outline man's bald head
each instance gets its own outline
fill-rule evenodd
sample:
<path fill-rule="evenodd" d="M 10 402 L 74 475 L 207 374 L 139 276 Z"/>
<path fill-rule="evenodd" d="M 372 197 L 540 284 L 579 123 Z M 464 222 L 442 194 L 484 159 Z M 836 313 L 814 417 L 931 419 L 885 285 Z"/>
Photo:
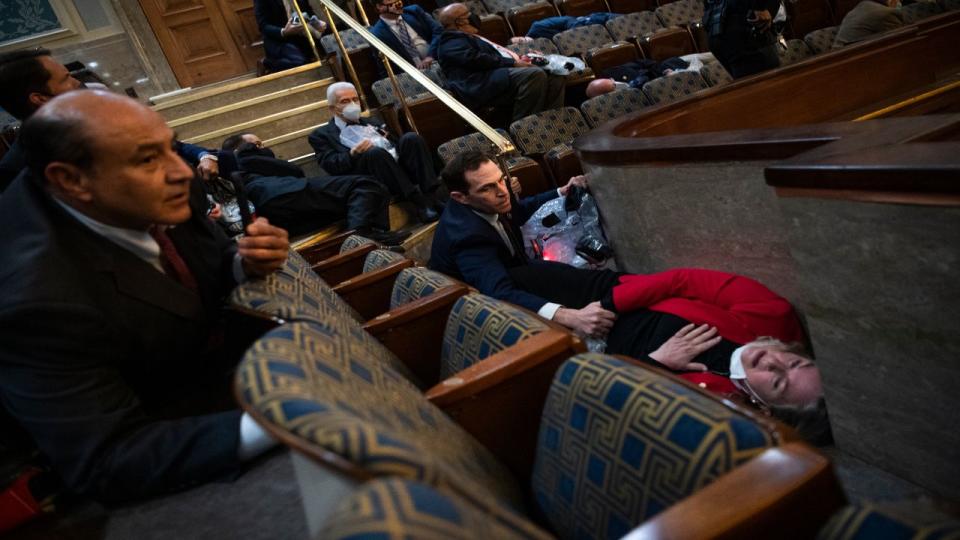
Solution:
<path fill-rule="evenodd" d="M 439 23 L 445 28 L 452 29 L 457 29 L 457 19 L 467 16 L 470 12 L 468 7 L 462 3 L 454 3 L 448 5 L 441 10 L 438 16 Z"/>
<path fill-rule="evenodd" d="M 21 135 L 23 146 L 32 174 L 62 201 L 101 223 L 120 227 L 144 230 L 152 224 L 178 224 L 190 218 L 189 193 L 193 170 L 176 154 L 174 135 L 159 114 L 128 97 L 99 90 L 82 90 L 55 97 L 24 123 Z"/>

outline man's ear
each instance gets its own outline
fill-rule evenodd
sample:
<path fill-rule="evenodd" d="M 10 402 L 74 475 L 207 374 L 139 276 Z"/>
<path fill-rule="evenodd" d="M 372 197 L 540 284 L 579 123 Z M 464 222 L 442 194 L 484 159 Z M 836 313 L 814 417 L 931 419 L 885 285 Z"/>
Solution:
<path fill-rule="evenodd" d="M 61 162 L 52 162 L 46 166 L 44 172 L 47 183 L 50 188 L 56 192 L 78 201 L 88 202 L 92 201 L 93 196 L 89 188 L 89 182 L 88 178 L 79 167 L 73 164 Z"/>
<path fill-rule="evenodd" d="M 464 204 L 468 204 L 467 197 L 463 192 L 457 191 L 450 191 L 449 194 L 450 198 L 459 203 Z"/>
<path fill-rule="evenodd" d="M 31 92 L 28 96 L 28 101 L 33 105 L 35 109 L 38 109 L 51 99 L 51 96 L 38 92 Z"/>

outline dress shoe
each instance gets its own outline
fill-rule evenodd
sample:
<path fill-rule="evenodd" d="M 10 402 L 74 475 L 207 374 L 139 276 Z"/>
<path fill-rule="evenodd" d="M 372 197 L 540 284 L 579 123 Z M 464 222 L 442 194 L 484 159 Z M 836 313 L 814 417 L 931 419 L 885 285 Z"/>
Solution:
<path fill-rule="evenodd" d="M 385 246 L 399 246 L 412 234 L 408 231 L 386 231 L 373 229 L 359 234 Z"/>

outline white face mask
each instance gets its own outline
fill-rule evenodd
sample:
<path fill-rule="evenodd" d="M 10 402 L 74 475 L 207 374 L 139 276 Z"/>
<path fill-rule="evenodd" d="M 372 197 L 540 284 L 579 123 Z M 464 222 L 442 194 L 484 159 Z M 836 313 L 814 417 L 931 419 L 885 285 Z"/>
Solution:
<path fill-rule="evenodd" d="M 741 346 L 734 351 L 731 356 L 730 367 L 730 373 L 729 377 L 732 383 L 739 389 L 763 405 L 765 403 L 750 386 L 747 381 L 747 376 L 743 366 L 741 357 L 743 352 L 749 347 Z"/>
<path fill-rule="evenodd" d="M 358 122 L 360 118 L 361 112 L 361 108 L 359 104 L 354 103 L 350 103 L 344 107 L 341 114 L 347 120 L 351 122 Z"/>

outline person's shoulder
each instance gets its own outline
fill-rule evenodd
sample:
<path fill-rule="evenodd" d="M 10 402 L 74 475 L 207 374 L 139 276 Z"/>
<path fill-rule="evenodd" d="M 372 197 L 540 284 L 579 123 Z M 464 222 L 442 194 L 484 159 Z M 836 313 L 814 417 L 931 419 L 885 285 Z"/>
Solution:
<path fill-rule="evenodd" d="M 430 15 L 420 6 L 416 4 L 411 4 L 403 8 L 404 13 L 410 14 L 418 16 L 425 16 L 429 17 Z"/>

